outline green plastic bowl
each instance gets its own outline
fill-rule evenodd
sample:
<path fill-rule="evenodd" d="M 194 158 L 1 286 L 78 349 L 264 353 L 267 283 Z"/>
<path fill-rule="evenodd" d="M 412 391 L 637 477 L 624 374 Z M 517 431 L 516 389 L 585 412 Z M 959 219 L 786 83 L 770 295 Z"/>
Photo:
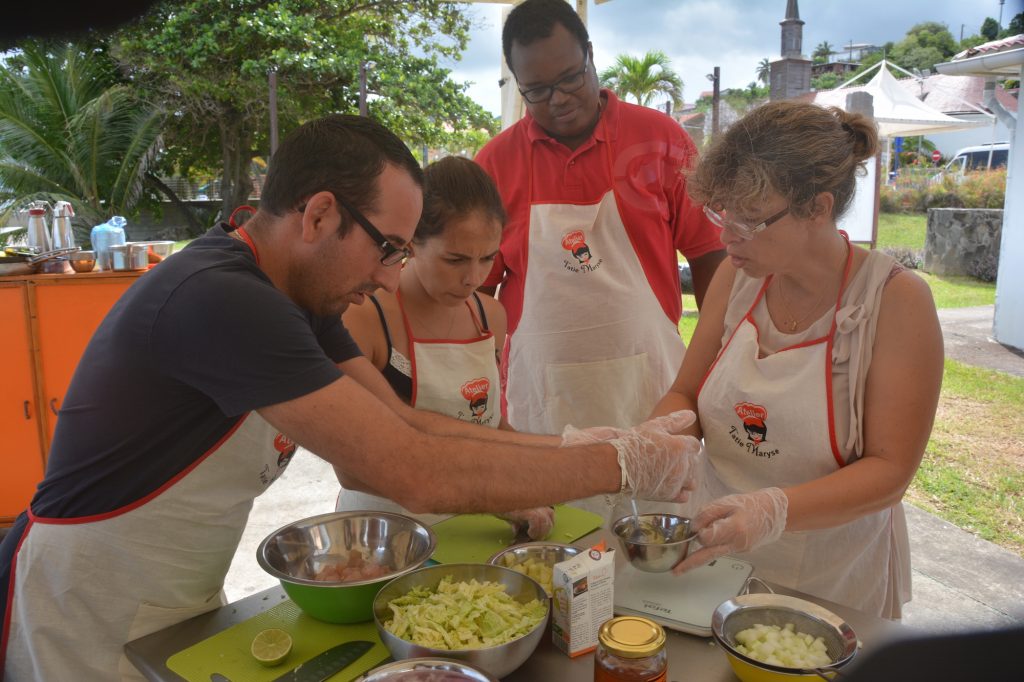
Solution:
<path fill-rule="evenodd" d="M 436 545 L 436 537 L 430 528 L 407 516 L 387 512 L 351 511 L 319 515 L 293 522 L 275 531 L 262 541 L 257 550 L 257 561 L 264 570 L 278 579 L 289 598 L 307 614 L 321 621 L 344 624 L 370 621 L 373 617 L 373 601 L 380 589 L 389 581 L 419 568 L 429 559 Z M 314 577 L 327 567 L 345 564 L 352 552 L 358 552 L 363 559 L 388 568 L 385 574 L 362 580 L 318 580 Z"/>

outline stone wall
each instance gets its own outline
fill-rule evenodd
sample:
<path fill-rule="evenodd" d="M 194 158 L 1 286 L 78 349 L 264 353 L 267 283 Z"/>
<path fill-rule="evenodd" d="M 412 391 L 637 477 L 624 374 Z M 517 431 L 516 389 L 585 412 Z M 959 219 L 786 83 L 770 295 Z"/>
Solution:
<path fill-rule="evenodd" d="M 926 237 L 924 255 L 924 271 L 939 275 L 973 275 L 990 269 L 994 274 L 999 257 L 1003 209 L 976 209 L 942 208 L 928 210 Z"/>

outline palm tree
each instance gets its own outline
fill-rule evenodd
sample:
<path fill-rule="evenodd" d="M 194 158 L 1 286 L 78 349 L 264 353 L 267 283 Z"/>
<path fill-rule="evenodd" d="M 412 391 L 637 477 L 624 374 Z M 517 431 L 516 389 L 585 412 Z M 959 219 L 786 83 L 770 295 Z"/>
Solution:
<path fill-rule="evenodd" d="M 113 73 L 101 55 L 84 53 L 73 45 L 53 50 L 31 42 L 0 66 L 0 219 L 4 225 L 12 213 L 21 209 L 31 200 L 70 201 L 74 207 L 76 228 L 81 231 L 116 214 L 130 214 L 141 198 L 145 173 L 156 155 L 164 118 L 163 113 L 138 101 L 129 86 L 115 83 Z"/>
<path fill-rule="evenodd" d="M 822 41 L 815 49 L 811 57 L 816 61 L 824 63 L 828 62 L 829 58 L 833 52 L 833 47 L 826 41 Z"/>
<path fill-rule="evenodd" d="M 683 80 L 670 68 L 670 61 L 663 51 L 650 51 L 640 59 L 627 55 L 619 55 L 614 66 L 608 68 L 600 74 L 601 84 L 611 89 L 620 97 L 633 96 L 639 105 L 648 106 L 655 95 L 660 94 L 668 96 L 676 108 L 682 105 Z"/>
<path fill-rule="evenodd" d="M 758 63 L 756 75 L 758 80 L 765 86 L 769 85 L 770 71 L 770 61 L 766 56 Z"/>

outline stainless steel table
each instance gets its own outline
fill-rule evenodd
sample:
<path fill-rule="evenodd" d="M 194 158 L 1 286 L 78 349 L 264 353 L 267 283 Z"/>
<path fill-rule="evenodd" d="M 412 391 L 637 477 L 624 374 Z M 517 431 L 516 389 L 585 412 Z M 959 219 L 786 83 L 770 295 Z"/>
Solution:
<path fill-rule="evenodd" d="M 130 661 L 150 680 L 161 682 L 179 682 L 184 679 L 166 667 L 166 661 L 170 656 L 215 634 L 271 608 L 287 598 L 280 586 L 263 591 L 205 614 L 128 643 L 124 649 Z M 668 630 L 669 679 L 691 682 L 736 682 L 725 655 L 711 638 L 704 638 Z M 593 654 L 587 654 L 572 660 L 555 648 L 549 639 L 544 639 L 528 661 L 505 680 L 512 682 L 532 682 L 554 680 L 561 682 L 590 682 L 593 678 Z M 836 604 L 777 587 L 776 592 L 792 595 L 818 603 L 838 614 L 852 626 L 866 650 L 908 631 L 904 626 Z M 608 531 L 597 531 L 576 544 L 580 546 L 591 546 L 601 539 L 614 542 Z"/>

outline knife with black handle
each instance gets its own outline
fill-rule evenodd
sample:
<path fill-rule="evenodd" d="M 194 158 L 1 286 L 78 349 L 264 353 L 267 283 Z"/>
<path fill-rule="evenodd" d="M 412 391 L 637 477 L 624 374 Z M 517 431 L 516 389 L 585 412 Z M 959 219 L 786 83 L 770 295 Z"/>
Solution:
<path fill-rule="evenodd" d="M 358 640 L 339 644 L 300 664 L 288 672 L 274 679 L 273 682 L 322 682 L 353 663 L 374 647 L 374 643 L 368 641 Z"/>

